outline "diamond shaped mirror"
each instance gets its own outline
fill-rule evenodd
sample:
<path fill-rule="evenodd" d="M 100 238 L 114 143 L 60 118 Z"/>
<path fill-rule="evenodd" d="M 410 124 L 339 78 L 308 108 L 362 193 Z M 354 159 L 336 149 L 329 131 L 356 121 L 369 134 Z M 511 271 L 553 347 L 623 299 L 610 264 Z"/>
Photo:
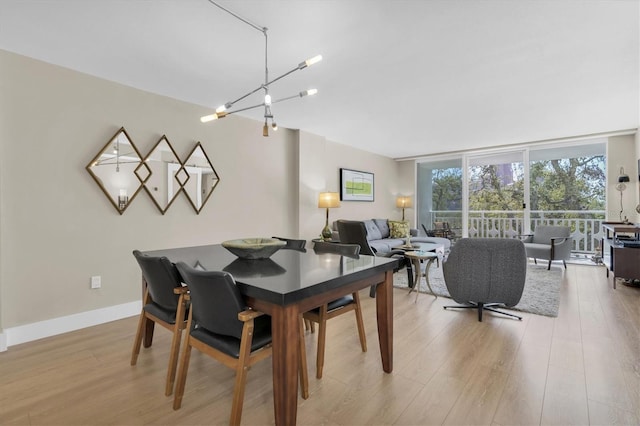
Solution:
<path fill-rule="evenodd" d="M 200 142 L 198 142 L 185 161 L 176 178 L 181 184 L 186 195 L 195 211 L 199 214 L 205 204 L 208 200 L 220 180 L 213 166 L 205 152 Z"/>
<path fill-rule="evenodd" d="M 86 167 L 87 170 L 119 213 L 123 213 L 141 189 L 141 182 L 136 172 L 142 163 L 140 155 L 124 128 L 120 128 Z"/>
<path fill-rule="evenodd" d="M 182 189 L 181 183 L 177 178 L 177 174 L 182 165 L 175 151 L 164 134 L 145 158 L 143 162 L 136 171 L 136 174 L 143 184 L 145 190 L 149 195 L 160 212 L 164 214 L 176 198 Z"/>

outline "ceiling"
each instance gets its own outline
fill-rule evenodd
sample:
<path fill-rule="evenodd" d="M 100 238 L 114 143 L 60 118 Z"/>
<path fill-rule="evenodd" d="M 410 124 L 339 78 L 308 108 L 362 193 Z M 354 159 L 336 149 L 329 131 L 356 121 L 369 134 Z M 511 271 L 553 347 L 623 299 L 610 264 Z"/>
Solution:
<path fill-rule="evenodd" d="M 640 121 L 640 13 L 639 0 L 602 1 L 564 0 L 347 0 L 219 0 L 220 4 L 259 26 L 268 27 L 270 77 L 278 76 L 318 53 L 325 57 L 321 63 L 297 72 L 272 85 L 271 94 L 275 99 L 317 87 L 318 95 L 276 104 L 272 110 L 279 125 L 311 132 L 336 142 L 395 158 L 579 136 L 636 128 Z M 213 108 L 252 90 L 264 81 L 264 35 L 204 0 L 0 0 L 0 48 L 162 95 Z M 257 108 L 242 114 L 260 120 L 263 112 Z M 259 95 L 242 106 L 261 103 Z"/>

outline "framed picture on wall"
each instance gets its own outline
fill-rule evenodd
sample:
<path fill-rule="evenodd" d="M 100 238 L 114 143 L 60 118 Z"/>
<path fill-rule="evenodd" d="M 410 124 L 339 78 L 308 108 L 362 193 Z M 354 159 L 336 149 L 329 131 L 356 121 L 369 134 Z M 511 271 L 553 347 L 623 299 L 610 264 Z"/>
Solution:
<path fill-rule="evenodd" d="M 343 201 L 374 201 L 374 174 L 372 173 L 342 168 L 340 170 L 340 199 Z"/>

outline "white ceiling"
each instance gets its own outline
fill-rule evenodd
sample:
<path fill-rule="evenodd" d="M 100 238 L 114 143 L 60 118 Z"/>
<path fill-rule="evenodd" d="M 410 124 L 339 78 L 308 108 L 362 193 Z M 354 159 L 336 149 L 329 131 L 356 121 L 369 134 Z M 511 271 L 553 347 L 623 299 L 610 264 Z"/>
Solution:
<path fill-rule="evenodd" d="M 314 87 L 320 91 L 317 96 L 276 104 L 272 109 L 279 126 L 301 129 L 335 141 L 394 158 L 576 136 L 634 128 L 640 123 L 640 71 L 639 0 L 600 1 L 566 0 L 259 0 L 218 1 L 249 21 L 268 27 L 270 76 L 275 77 L 320 52 L 325 60 L 285 78 L 270 88 L 274 99 Z M 264 35 L 204 0 L 0 0 L 0 48 L 149 91 L 213 108 L 248 92 L 264 81 Z M 259 108 L 244 115 L 260 119 L 262 112 Z M 245 105 L 259 104 L 259 95 Z"/>

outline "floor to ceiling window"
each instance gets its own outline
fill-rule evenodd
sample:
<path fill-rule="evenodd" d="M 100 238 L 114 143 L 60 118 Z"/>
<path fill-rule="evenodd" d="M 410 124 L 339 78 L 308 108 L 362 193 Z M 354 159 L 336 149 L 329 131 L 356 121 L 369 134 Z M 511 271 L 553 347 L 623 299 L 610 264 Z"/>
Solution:
<path fill-rule="evenodd" d="M 446 222 L 459 236 L 478 237 L 504 237 L 509 238 L 531 232 L 539 224 L 562 224 L 572 227 L 575 251 L 596 252 L 601 234 L 600 225 L 605 217 L 605 197 L 606 143 L 603 139 L 585 142 L 553 146 L 549 145 L 532 146 L 511 151 L 460 154 L 452 158 L 426 159 L 417 163 L 417 206 L 418 224 L 431 231 L 437 222 Z"/>

